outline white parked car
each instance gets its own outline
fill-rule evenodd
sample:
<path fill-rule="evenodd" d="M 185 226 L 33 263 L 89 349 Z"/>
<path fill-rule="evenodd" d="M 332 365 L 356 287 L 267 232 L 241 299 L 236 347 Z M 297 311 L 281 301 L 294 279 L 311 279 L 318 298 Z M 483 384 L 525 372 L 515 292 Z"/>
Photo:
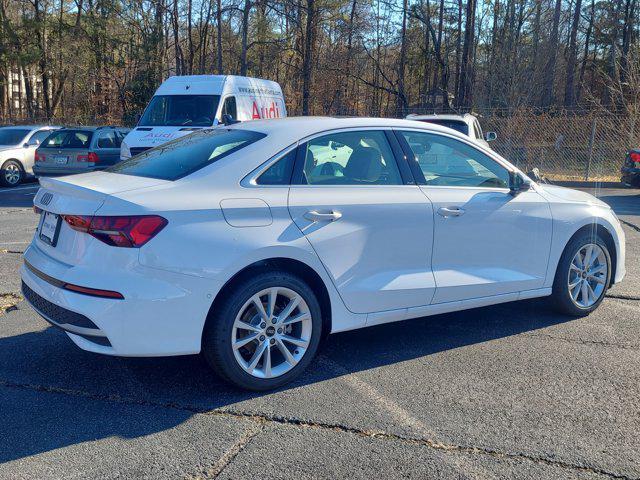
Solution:
<path fill-rule="evenodd" d="M 62 127 L 50 126 L 37 126 L 25 125 L 23 126 L 9 126 L 0 128 L 0 185 L 7 187 L 13 187 L 18 185 L 27 177 L 33 175 L 33 170 L 35 151 L 42 141 L 50 135 L 55 130 Z"/>
<path fill-rule="evenodd" d="M 605 204 L 587 193 L 535 183 L 500 156 L 450 129 L 404 120 L 356 118 L 293 118 L 245 123 L 197 132 L 113 166 L 104 171 L 54 179 L 43 178 L 34 202 L 42 217 L 21 269 L 24 296 L 47 321 L 63 329 L 79 348 L 108 355 L 155 356 L 202 353 L 223 377 L 244 388 L 260 390 L 284 385 L 302 372 L 314 356 L 323 335 L 389 322 L 536 297 L 551 296 L 558 309 L 571 315 L 586 315 L 600 304 L 608 287 L 625 276 L 625 237 L 615 213 Z"/>
<path fill-rule="evenodd" d="M 451 128 L 463 134 L 468 136 L 485 147 L 490 148 L 489 143 L 497 138 L 496 132 L 488 132 L 484 135 L 478 119 L 474 115 L 468 114 L 461 115 L 449 114 L 444 114 L 440 115 L 436 114 L 428 115 L 410 114 L 405 118 L 412 120 L 440 125 L 449 128 Z"/>
<path fill-rule="evenodd" d="M 170 77 L 162 83 L 155 93 L 135 127 L 125 138 L 121 145 L 120 156 L 123 160 L 149 149 L 204 128 L 210 128 L 222 123 L 263 119 L 281 118 L 286 116 L 286 108 L 282 91 L 278 83 L 270 80 L 230 75 L 191 75 Z"/>

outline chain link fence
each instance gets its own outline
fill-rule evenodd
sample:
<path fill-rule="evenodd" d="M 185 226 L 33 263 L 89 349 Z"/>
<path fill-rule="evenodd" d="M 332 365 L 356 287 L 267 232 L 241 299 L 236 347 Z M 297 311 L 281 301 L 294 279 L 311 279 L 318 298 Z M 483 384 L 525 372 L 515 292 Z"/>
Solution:
<path fill-rule="evenodd" d="M 621 168 L 629 148 L 640 148 L 640 115 L 615 115 L 604 112 L 542 112 L 531 109 L 510 110 L 494 109 L 473 112 L 479 119 L 484 132 L 496 131 L 497 139 L 490 144 L 493 149 L 526 172 L 538 167 L 541 175 L 551 180 L 600 181 L 619 181 Z M 127 122 L 110 121 L 106 119 L 86 118 L 59 119 L 50 120 L 54 124 L 64 125 L 93 124 L 122 124 Z M 5 123 L 34 123 L 36 119 L 15 119 Z M 411 109 L 412 113 L 434 113 L 418 108 Z"/>
<path fill-rule="evenodd" d="M 502 112 L 488 112 L 480 114 L 480 122 L 484 131 L 493 131 L 497 133 L 497 139 L 491 144 L 492 148 L 523 170 L 527 172 L 537 167 L 541 174 L 549 179 L 591 181 L 619 181 L 621 167 L 629 149 L 640 147 L 640 120 L 635 116 L 618 116 L 599 113 L 579 114 L 575 113 L 545 114 L 536 114 L 530 111 L 519 111 L 506 115 Z"/>

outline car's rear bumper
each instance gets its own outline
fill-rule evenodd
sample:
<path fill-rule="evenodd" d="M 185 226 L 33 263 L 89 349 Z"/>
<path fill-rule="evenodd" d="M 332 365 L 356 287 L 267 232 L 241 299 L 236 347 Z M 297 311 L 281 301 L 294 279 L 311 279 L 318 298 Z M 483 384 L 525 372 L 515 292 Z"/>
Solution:
<path fill-rule="evenodd" d="M 84 265 L 81 269 L 54 260 L 32 244 L 23 255 L 30 266 L 22 265 L 21 270 L 24 296 L 38 313 L 51 324 L 65 331 L 79 348 L 98 353 L 120 356 L 166 356 L 198 353 L 200 349 L 202 332 L 207 313 L 220 285 L 203 278 L 162 271 L 136 265 L 121 272 L 116 283 L 111 284 L 97 267 L 93 272 Z M 51 281 L 52 278 L 78 285 L 116 291 L 123 294 L 124 299 L 101 298 L 70 291 Z M 34 270 L 47 275 L 37 275 Z"/>

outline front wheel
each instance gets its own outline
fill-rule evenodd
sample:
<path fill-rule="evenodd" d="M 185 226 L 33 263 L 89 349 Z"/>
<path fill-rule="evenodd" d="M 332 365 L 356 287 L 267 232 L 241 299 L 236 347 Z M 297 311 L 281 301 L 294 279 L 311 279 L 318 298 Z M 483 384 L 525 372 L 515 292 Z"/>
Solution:
<path fill-rule="evenodd" d="M 242 388 L 253 390 L 266 390 L 276 388 L 289 382 L 301 374 L 315 355 L 322 333 L 321 309 L 313 291 L 303 280 L 286 272 L 265 273 L 249 278 L 237 285 L 208 318 L 203 335 L 202 351 L 207 362 L 226 380 Z"/>
<path fill-rule="evenodd" d="M 565 249 L 559 263 L 554 282 L 552 300 L 559 311 L 572 316 L 583 316 L 595 310 L 603 300 L 611 280 L 611 257 L 604 240 L 596 234 L 585 234 L 572 239 Z"/>
<path fill-rule="evenodd" d="M 17 161 L 13 160 L 7 160 L 2 166 L 0 170 L 0 184 L 6 187 L 13 187 L 19 185 L 22 181 L 24 177 L 24 172 L 21 165 Z"/>

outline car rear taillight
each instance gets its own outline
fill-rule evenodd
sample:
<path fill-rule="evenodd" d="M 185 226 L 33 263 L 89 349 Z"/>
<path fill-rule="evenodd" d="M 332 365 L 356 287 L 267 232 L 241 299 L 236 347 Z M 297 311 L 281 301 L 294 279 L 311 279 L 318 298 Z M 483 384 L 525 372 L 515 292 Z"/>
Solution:
<path fill-rule="evenodd" d="M 34 161 L 37 162 L 41 162 L 45 161 L 45 155 L 37 152 L 36 150 L 34 157 Z"/>
<path fill-rule="evenodd" d="M 640 152 L 630 152 L 630 158 L 632 162 L 636 164 L 636 168 L 640 168 Z"/>
<path fill-rule="evenodd" d="M 87 233 L 107 244 L 112 246 L 130 248 L 139 248 L 160 232 L 169 223 L 162 217 L 153 215 L 143 216 L 95 216 L 63 215 L 64 219 L 71 228 L 77 231 Z"/>
<path fill-rule="evenodd" d="M 77 162 L 82 163 L 98 163 L 99 159 L 98 155 L 94 152 L 90 152 L 87 154 L 81 154 L 77 155 Z"/>

